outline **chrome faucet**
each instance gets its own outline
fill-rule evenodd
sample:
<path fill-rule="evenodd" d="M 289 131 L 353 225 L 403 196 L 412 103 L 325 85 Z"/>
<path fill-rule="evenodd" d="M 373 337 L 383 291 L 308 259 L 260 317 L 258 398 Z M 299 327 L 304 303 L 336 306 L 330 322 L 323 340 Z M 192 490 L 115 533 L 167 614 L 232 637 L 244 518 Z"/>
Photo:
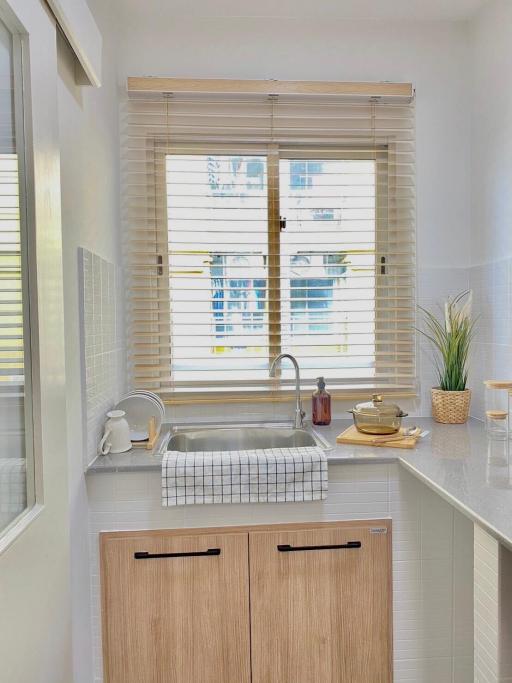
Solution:
<path fill-rule="evenodd" d="M 302 408 L 300 389 L 300 372 L 298 363 L 294 356 L 286 353 L 282 353 L 273 360 L 270 367 L 269 373 L 271 377 L 275 377 L 275 372 L 277 364 L 283 359 L 286 358 L 290 360 L 294 366 L 295 370 L 295 378 L 296 384 L 295 388 L 296 394 L 296 404 L 294 424 L 295 429 L 304 429 L 304 421 L 305 413 Z"/>

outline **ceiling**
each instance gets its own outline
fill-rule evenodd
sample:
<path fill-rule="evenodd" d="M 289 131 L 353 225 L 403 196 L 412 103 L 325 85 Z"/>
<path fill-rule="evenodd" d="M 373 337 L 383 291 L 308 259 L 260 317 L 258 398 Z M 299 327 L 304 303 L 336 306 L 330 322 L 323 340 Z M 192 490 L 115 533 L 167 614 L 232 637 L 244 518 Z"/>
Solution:
<path fill-rule="evenodd" d="M 438 20 L 457 21 L 469 19 L 488 0 L 317 0 L 313 2 L 309 0 L 115 0 L 118 8 L 124 12 L 139 14 L 158 13 L 164 19 L 173 17 L 244 18 L 305 18 L 350 20 L 436 21 Z"/>

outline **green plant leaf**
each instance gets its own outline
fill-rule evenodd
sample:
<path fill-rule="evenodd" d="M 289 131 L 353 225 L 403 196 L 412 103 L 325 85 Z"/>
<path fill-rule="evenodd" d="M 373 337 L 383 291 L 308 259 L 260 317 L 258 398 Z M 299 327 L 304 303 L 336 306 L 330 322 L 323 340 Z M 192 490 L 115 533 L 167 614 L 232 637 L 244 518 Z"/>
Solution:
<path fill-rule="evenodd" d="M 440 317 L 420 306 L 418 307 L 423 315 L 424 329 L 416 328 L 419 333 L 432 345 L 434 352 L 434 364 L 439 380 L 440 388 L 447 391 L 461 391 L 466 388 L 468 376 L 468 362 L 471 345 L 474 338 L 476 321 L 470 319 L 471 294 L 468 290 L 449 298 L 444 306 L 440 308 Z"/>

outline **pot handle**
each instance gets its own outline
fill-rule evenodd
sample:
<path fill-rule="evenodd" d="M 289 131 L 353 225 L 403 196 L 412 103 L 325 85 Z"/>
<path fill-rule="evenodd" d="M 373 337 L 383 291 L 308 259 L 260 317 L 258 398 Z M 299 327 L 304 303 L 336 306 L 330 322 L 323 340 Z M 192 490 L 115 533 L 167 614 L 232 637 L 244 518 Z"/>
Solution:
<path fill-rule="evenodd" d="M 397 417 L 404 418 L 402 417 L 407 417 L 408 415 L 408 413 L 403 413 L 405 412 L 401 411 L 400 414 L 397 415 Z"/>

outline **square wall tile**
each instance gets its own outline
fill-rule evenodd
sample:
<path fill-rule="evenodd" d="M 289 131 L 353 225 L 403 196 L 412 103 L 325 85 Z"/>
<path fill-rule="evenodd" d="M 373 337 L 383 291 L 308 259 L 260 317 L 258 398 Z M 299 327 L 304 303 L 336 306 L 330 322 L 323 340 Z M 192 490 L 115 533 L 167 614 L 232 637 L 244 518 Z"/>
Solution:
<path fill-rule="evenodd" d="M 96 457 L 98 444 L 102 434 L 107 411 L 111 410 L 125 390 L 125 363 L 126 357 L 121 327 L 123 315 L 122 308 L 122 297 L 119 288 L 122 283 L 120 268 L 97 255 L 83 248 L 79 248 L 79 300 L 82 373 L 83 422 L 84 442 L 83 446 L 84 458 L 84 469 Z"/>

